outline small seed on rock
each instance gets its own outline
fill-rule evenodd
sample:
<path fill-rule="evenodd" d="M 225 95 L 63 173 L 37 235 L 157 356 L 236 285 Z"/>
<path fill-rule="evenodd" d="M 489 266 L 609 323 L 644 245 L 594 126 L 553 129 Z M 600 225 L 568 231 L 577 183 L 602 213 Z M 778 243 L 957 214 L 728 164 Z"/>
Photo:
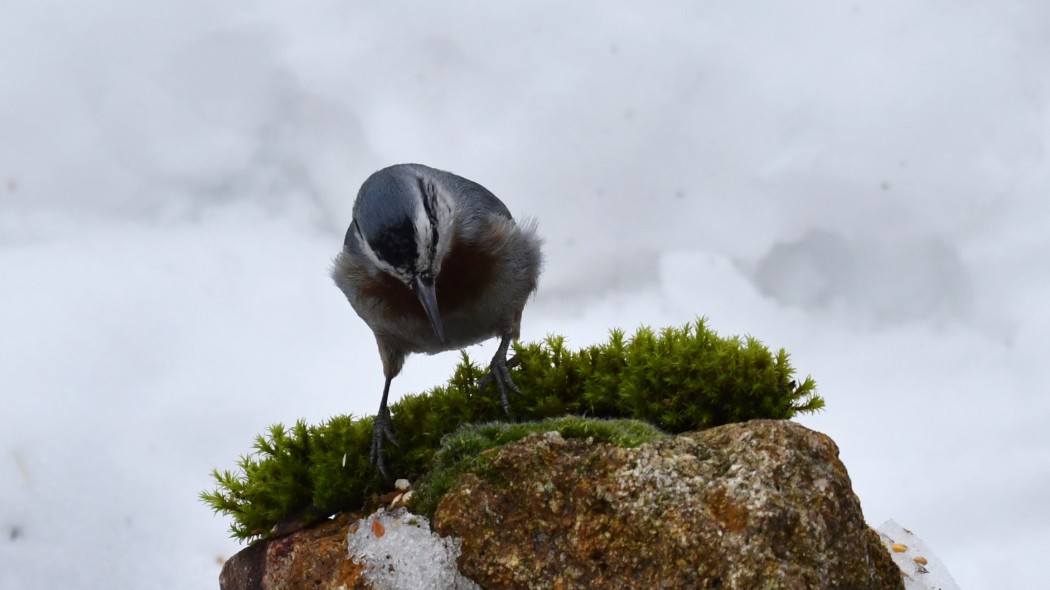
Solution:
<path fill-rule="evenodd" d="M 371 530 L 373 534 L 376 538 L 381 538 L 385 533 L 385 528 L 381 522 L 377 519 L 373 519 L 371 526 Z"/>
<path fill-rule="evenodd" d="M 917 564 L 922 565 L 924 566 L 928 564 L 928 560 L 924 557 L 922 556 L 918 556 L 914 558 L 914 560 Z"/>
<path fill-rule="evenodd" d="M 891 547 L 892 551 L 896 553 L 899 553 L 907 551 L 907 546 L 898 543 L 894 543 Z"/>

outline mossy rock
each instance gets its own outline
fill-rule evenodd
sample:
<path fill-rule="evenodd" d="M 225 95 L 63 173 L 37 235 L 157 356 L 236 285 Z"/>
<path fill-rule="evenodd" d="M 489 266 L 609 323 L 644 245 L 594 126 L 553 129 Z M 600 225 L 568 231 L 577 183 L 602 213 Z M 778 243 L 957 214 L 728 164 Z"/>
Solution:
<path fill-rule="evenodd" d="M 495 422 L 479 425 L 464 425 L 444 439 L 441 447 L 433 457 L 430 471 L 415 489 L 410 507 L 414 512 L 431 518 L 441 498 L 464 472 L 484 472 L 487 464 L 495 454 L 490 451 L 522 439 L 533 433 L 557 432 L 565 439 L 590 439 L 594 442 L 610 444 L 621 447 L 632 448 L 668 436 L 654 426 L 640 420 L 583 418 L 576 416 L 518 423 Z"/>
<path fill-rule="evenodd" d="M 496 392 L 476 389 L 486 371 L 471 361 L 465 352 L 449 383 L 418 395 L 407 395 L 391 406 L 393 422 L 401 446 L 387 449 L 388 469 L 394 476 L 431 482 L 424 509 L 440 499 L 441 481 L 473 454 L 545 428 L 571 438 L 585 432 L 604 442 L 627 445 L 631 434 L 643 439 L 648 431 L 632 421 L 614 426 L 600 420 L 543 421 L 570 416 L 641 421 L 654 427 L 653 432 L 679 433 L 758 418 L 785 419 L 824 407 L 811 378 L 795 381 L 787 352 L 780 348 L 775 354 L 754 338 L 719 337 L 700 320 L 680 328 L 640 329 L 630 338 L 614 329 L 608 342 L 573 351 L 566 348 L 562 337 L 550 336 L 540 343 L 516 344 L 512 377 L 523 393 L 509 397 L 514 417 L 532 424 L 485 424 L 506 419 Z M 213 471 L 216 488 L 201 495 L 214 510 L 231 516 L 233 537 L 244 540 L 268 536 L 276 525 L 293 520 L 311 521 L 343 510 L 360 509 L 368 498 L 387 488 L 368 464 L 373 417 L 338 416 L 313 427 L 299 420 L 291 429 L 278 424 L 256 439 L 253 451 L 240 459 L 238 472 Z M 459 430 L 462 425 L 486 425 Z"/>

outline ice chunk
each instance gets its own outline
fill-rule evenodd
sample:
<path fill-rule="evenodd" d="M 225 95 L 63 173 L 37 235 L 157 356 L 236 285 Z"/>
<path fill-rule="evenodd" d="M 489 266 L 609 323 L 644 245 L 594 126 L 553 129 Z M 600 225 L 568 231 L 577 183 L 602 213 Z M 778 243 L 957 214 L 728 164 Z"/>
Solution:
<path fill-rule="evenodd" d="M 380 510 L 352 526 L 348 535 L 349 558 L 364 566 L 364 575 L 376 590 L 414 590 L 422 588 L 436 588 L 460 590 L 480 590 L 479 586 L 457 571 L 456 561 L 460 553 L 460 539 L 443 538 L 431 531 L 427 518 L 407 512 L 404 508 L 392 511 Z"/>
<path fill-rule="evenodd" d="M 877 529 L 883 542 L 889 551 L 894 561 L 903 571 L 906 590 L 961 590 L 943 564 L 915 534 L 890 519 Z"/>

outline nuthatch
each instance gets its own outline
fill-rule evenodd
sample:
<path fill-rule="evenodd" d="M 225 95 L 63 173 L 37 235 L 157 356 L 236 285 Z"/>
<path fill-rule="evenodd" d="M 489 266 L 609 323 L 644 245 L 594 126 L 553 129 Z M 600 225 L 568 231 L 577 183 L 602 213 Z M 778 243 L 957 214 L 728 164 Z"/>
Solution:
<path fill-rule="evenodd" d="M 399 374 L 408 353 L 434 353 L 461 348 L 495 336 L 501 340 L 490 366 L 491 373 L 483 381 L 495 381 L 506 414 L 511 415 L 506 389 L 518 391 L 510 376 L 506 357 L 511 340 L 518 338 L 523 307 L 537 285 L 541 264 L 540 241 L 532 224 L 517 225 L 503 202 L 481 185 L 451 173 L 416 164 L 400 164 L 377 171 L 362 184 L 353 209 L 353 219 L 347 231 L 342 252 L 335 259 L 331 277 L 375 335 L 384 370 L 385 382 L 380 407 L 374 424 L 370 460 L 387 477 L 382 446 L 388 440 L 397 446 L 387 402 L 391 381 Z"/>

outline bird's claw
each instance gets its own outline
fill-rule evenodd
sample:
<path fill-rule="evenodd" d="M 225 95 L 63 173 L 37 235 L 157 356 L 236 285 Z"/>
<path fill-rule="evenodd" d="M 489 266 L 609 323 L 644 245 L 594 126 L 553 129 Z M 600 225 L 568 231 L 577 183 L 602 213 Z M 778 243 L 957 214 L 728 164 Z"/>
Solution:
<path fill-rule="evenodd" d="M 372 436 L 372 441 L 370 453 L 370 460 L 371 464 L 378 469 L 385 480 L 389 480 L 390 476 L 386 468 L 384 457 L 384 443 L 388 441 L 395 446 L 400 446 L 394 434 L 390 412 L 387 407 L 381 407 L 375 419 Z"/>
<path fill-rule="evenodd" d="M 508 388 L 515 393 L 520 395 L 521 391 L 513 381 L 510 374 L 510 368 L 517 366 L 520 362 L 516 356 L 508 361 L 505 356 L 498 355 L 492 359 L 490 366 L 490 372 L 481 379 L 478 383 L 479 390 L 483 390 L 494 382 L 499 392 L 503 408 L 507 417 L 512 417 L 511 409 L 507 392 Z"/>

